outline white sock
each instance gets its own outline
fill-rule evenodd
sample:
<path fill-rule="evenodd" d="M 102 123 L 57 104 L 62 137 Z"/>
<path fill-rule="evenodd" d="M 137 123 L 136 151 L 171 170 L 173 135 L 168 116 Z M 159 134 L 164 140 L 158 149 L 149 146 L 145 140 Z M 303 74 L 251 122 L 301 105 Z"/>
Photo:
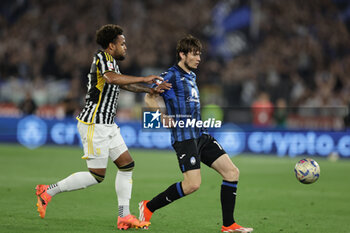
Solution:
<path fill-rule="evenodd" d="M 48 190 L 47 188 L 47 193 L 51 196 L 55 196 L 56 194 L 61 192 L 60 188 L 59 188 L 57 183 L 49 185 Z"/>
<path fill-rule="evenodd" d="M 118 199 L 119 212 L 119 216 L 122 217 L 129 215 L 130 213 L 129 205 L 131 197 L 132 187 L 132 171 L 118 171 L 116 177 L 115 183 L 115 187 Z"/>
<path fill-rule="evenodd" d="M 52 196 L 53 196 L 61 192 L 71 191 L 76 190 L 82 189 L 92 185 L 94 185 L 98 183 L 96 179 L 92 176 L 90 172 L 77 172 L 58 182 L 57 181 L 57 185 L 55 184 L 49 186 L 53 188 L 48 189 L 47 193 Z"/>

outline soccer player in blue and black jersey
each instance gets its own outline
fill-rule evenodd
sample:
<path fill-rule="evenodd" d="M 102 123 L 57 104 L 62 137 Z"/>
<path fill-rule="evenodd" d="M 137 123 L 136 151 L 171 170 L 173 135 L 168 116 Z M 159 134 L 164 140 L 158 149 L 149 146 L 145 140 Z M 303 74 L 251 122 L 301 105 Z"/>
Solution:
<path fill-rule="evenodd" d="M 192 193 L 199 189 L 201 183 L 200 162 L 215 170 L 222 176 L 223 180 L 221 184 L 221 204 L 223 220 L 222 232 L 252 232 L 253 228 L 246 228 L 239 225 L 235 222 L 234 215 L 234 211 L 236 199 L 237 185 L 239 177 L 239 170 L 232 162 L 230 158 L 220 144 L 201 127 L 181 127 L 175 122 L 190 120 L 201 121 L 199 92 L 196 83 L 196 75 L 193 71 L 197 68 L 201 60 L 201 54 L 202 46 L 199 40 L 189 35 L 178 42 L 177 47 L 177 59 L 178 63 L 170 68 L 162 75 L 164 80 L 172 84 L 172 88 L 159 95 L 154 95 L 146 94 L 145 101 L 148 107 L 157 108 L 165 107 L 168 118 L 168 127 L 172 125 L 171 132 L 172 145 L 176 152 L 180 168 L 184 178 L 183 181 L 170 185 L 166 190 L 156 196 L 150 201 L 141 201 L 139 205 L 141 221 L 150 221 L 152 214 L 157 210 L 175 201 L 176 200 Z"/>

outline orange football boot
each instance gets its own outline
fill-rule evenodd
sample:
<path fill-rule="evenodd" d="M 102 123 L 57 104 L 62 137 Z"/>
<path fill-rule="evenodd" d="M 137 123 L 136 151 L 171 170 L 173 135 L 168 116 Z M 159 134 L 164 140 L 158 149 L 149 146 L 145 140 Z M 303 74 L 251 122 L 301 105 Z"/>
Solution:
<path fill-rule="evenodd" d="M 244 233 L 249 233 L 253 231 L 253 228 L 246 228 L 241 226 L 236 223 L 233 223 L 233 224 L 227 227 L 223 226 L 222 225 L 221 232 L 234 232 L 239 233 L 237 232 Z"/>
<path fill-rule="evenodd" d="M 38 211 L 41 218 L 44 218 L 46 213 L 46 209 L 48 204 L 51 200 L 52 196 L 50 196 L 47 192 L 49 185 L 43 185 L 41 184 L 36 186 L 36 190 L 37 202 L 36 206 L 38 207 L 37 210 Z"/>
<path fill-rule="evenodd" d="M 126 230 L 130 228 L 134 228 L 138 229 L 139 228 L 143 228 L 147 229 L 151 223 L 146 221 L 141 221 L 138 219 L 133 215 L 129 214 L 128 216 L 122 217 L 118 216 L 117 228 L 120 230 Z"/>
<path fill-rule="evenodd" d="M 146 206 L 149 201 L 148 200 L 144 200 L 139 203 L 139 219 L 142 221 L 147 221 L 149 222 L 152 216 L 153 212 L 150 211 L 147 207 L 148 206 Z"/>

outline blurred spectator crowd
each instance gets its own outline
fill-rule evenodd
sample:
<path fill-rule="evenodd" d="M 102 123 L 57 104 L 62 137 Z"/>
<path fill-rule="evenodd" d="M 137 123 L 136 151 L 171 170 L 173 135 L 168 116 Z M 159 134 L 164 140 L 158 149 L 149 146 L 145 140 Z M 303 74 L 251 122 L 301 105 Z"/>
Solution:
<path fill-rule="evenodd" d="M 120 63 L 121 73 L 137 75 L 159 74 L 175 63 L 175 50 L 177 39 L 189 33 L 201 39 L 204 48 L 201 65 L 197 74 L 203 104 L 215 104 L 220 106 L 240 108 L 249 108 L 263 99 L 269 106 L 311 108 L 344 108 L 350 104 L 350 40 L 349 36 L 350 22 L 350 4 L 345 0 L 295 0 L 291 1 L 269 0 L 252 0 L 248 1 L 230 0 L 135 0 L 131 1 L 121 0 L 78 0 L 74 1 L 62 0 L 53 1 L 45 0 L 1 0 L 0 7 L 0 103 L 3 109 L 10 105 L 16 105 L 18 111 L 12 111 L 16 114 L 28 108 L 24 103 L 29 103 L 37 114 L 57 117 L 74 116 L 83 105 L 86 89 L 86 76 L 89 71 L 93 54 L 98 48 L 94 39 L 96 30 L 102 25 L 109 23 L 119 24 L 124 28 L 128 49 L 127 59 Z M 249 13 L 248 27 L 238 27 L 224 35 L 228 41 L 223 50 L 230 51 L 231 48 L 244 43 L 244 49 L 224 55 L 214 52 L 215 48 L 213 41 L 218 32 L 217 21 L 222 16 L 246 7 Z M 142 105 L 142 95 L 123 93 L 120 100 L 120 109 Z M 239 33 L 241 41 L 230 37 L 233 33 Z M 132 111 L 125 117 L 133 117 Z"/>

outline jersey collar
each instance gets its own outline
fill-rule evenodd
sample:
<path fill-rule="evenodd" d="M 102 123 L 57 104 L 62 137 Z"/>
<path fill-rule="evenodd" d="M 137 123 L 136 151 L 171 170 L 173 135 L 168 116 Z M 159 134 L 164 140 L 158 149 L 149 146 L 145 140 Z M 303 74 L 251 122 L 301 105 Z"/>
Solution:
<path fill-rule="evenodd" d="M 194 75 L 196 74 L 192 71 L 191 71 L 188 73 L 181 68 L 178 64 L 173 65 L 181 72 L 186 75 L 196 76 Z"/>

